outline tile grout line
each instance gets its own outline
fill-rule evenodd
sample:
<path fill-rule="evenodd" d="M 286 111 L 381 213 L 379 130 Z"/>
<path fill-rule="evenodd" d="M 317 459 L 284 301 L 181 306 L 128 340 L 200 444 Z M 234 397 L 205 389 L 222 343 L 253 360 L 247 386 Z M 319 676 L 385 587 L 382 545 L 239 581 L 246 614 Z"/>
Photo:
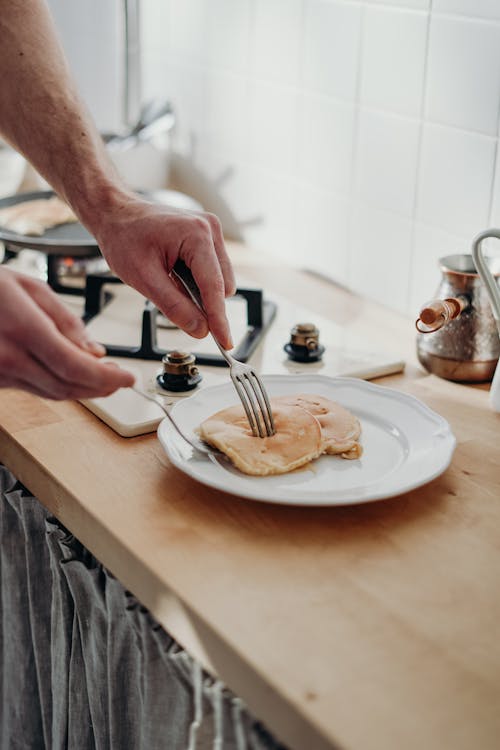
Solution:
<path fill-rule="evenodd" d="M 422 115 L 413 115 L 387 107 L 379 107 L 367 104 L 361 104 L 357 95 L 352 98 L 339 96 L 319 89 L 310 88 L 300 84 L 294 85 L 287 83 L 283 83 L 278 80 L 269 81 L 264 78 L 248 74 L 236 73 L 228 68 L 217 66 L 210 66 L 207 71 L 206 66 L 191 62 L 186 63 L 173 59 L 172 68 L 201 73 L 205 72 L 209 75 L 213 74 L 234 80 L 249 81 L 261 84 L 269 88 L 314 98 L 327 102 L 331 102 L 341 105 L 358 107 L 362 110 L 375 114 L 389 116 L 403 121 L 421 123 Z M 487 139 L 494 140 L 498 137 L 496 133 L 491 134 L 480 130 L 455 125 L 450 122 L 446 122 L 431 118 L 425 118 L 425 124 L 452 130 L 458 133 L 481 137 Z"/>
<path fill-rule="evenodd" d="M 349 288 L 354 289 L 351 276 L 352 272 L 352 241 L 354 217 L 354 207 L 356 187 L 356 173 L 358 161 L 359 132 L 360 122 L 361 100 L 361 91 L 364 53 L 364 42 L 367 8 L 363 4 L 360 8 L 360 19 L 359 42 L 357 57 L 357 64 L 354 106 L 353 127 L 351 153 L 351 172 L 347 197 L 348 212 L 346 234 L 347 253 L 346 272 L 346 283 Z"/>
<path fill-rule="evenodd" d="M 424 130 L 425 124 L 425 117 L 427 98 L 429 57 L 430 47 L 430 38 L 433 9 L 433 0 L 430 0 L 427 22 L 426 35 L 424 65 L 422 87 L 422 98 L 420 108 L 420 120 L 418 130 L 417 155 L 411 224 L 410 247 L 406 298 L 410 305 L 411 295 L 411 285 L 416 252 L 416 234 L 417 216 L 422 169 L 421 161 L 422 159 Z"/>
<path fill-rule="evenodd" d="M 298 218 L 300 214 L 299 205 L 299 190 L 297 186 L 300 184 L 299 176 L 300 168 L 299 151 L 302 140 L 304 125 L 303 112 L 305 95 L 304 80 L 304 75 L 306 51 L 306 25 L 307 21 L 306 0 L 300 0 L 300 13 L 299 30 L 300 38 L 298 50 L 298 58 L 297 83 L 295 95 L 296 99 L 295 103 L 296 109 L 295 153 L 291 170 L 291 183 L 293 187 L 291 194 L 291 209 L 293 213 L 293 223 L 292 221 L 294 241 L 292 249 L 292 253 L 298 257 L 305 252 L 301 242 L 296 238 L 300 238 L 299 222 Z"/>
<path fill-rule="evenodd" d="M 493 161 L 493 167 L 491 183 L 490 196 L 488 215 L 489 228 L 493 226 L 494 203 L 495 193 L 495 188 L 498 180 L 500 182 L 500 165 L 498 161 L 499 151 L 500 125 L 500 94 L 499 97 L 497 107 L 497 135 L 495 143 Z"/>

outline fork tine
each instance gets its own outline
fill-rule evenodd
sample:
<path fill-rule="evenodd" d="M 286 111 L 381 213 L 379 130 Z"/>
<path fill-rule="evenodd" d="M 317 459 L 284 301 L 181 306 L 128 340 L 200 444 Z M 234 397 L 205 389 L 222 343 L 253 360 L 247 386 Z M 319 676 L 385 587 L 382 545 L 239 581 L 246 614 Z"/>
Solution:
<path fill-rule="evenodd" d="M 251 407 L 254 418 L 257 425 L 258 435 L 262 438 L 267 436 L 267 431 L 266 427 L 262 422 L 263 413 L 259 405 L 256 401 L 257 394 L 249 376 L 247 372 L 243 374 L 238 374 L 237 377 L 244 390 Z"/>
<path fill-rule="evenodd" d="M 264 417 L 266 422 L 266 426 L 268 426 L 268 435 L 270 436 L 274 435 L 276 431 L 274 421 L 272 410 L 268 396 L 267 392 L 260 377 L 254 372 L 252 372 L 258 385 L 264 401 L 265 405 L 265 410 L 263 410 Z"/>
<path fill-rule="evenodd" d="M 254 423 L 256 427 L 254 435 L 262 438 L 267 436 L 267 432 L 265 426 L 262 422 L 262 413 L 254 395 L 254 391 L 249 382 L 246 372 L 239 372 L 234 374 L 236 379 L 245 396 L 245 400 L 251 411 L 252 415 L 252 428 Z"/>
<path fill-rule="evenodd" d="M 254 371 L 250 370 L 246 374 L 248 381 L 251 386 L 259 404 L 260 409 L 260 413 L 264 421 L 266 429 L 266 435 L 271 437 L 274 433 L 274 422 L 271 407 L 266 392 L 260 379 Z"/>
<path fill-rule="evenodd" d="M 230 376 L 245 410 L 253 435 L 263 437 L 275 434 L 275 427 L 271 407 L 263 383 L 251 367 L 234 359 L 230 353 L 222 347 L 219 341 L 214 337 L 215 342 L 230 369 Z M 206 316 L 200 291 L 190 270 L 182 260 L 177 259 L 171 273 L 181 282 L 188 296 Z M 257 380 L 258 389 L 254 386 Z M 264 420 L 265 429 L 261 426 Z"/>
<path fill-rule="evenodd" d="M 258 422 L 255 418 L 255 413 L 252 407 L 251 400 L 249 405 L 249 398 L 247 397 L 246 390 L 238 378 L 232 372 L 230 375 L 244 409 L 252 431 L 254 436 L 259 436 L 260 432 L 258 428 Z"/>

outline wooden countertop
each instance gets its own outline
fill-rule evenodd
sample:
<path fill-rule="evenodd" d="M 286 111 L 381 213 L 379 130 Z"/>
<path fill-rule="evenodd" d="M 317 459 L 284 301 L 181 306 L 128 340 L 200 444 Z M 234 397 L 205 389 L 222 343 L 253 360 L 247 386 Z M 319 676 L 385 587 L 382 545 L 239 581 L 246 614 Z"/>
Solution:
<path fill-rule="evenodd" d="M 320 750 L 337 747 L 359 750 L 487 750 L 500 747 L 500 416 L 489 409 L 487 387 L 454 384 L 427 374 L 415 363 L 413 322 L 358 299 L 324 281 L 264 260 L 236 245 L 232 249 L 236 270 L 282 296 L 307 295 L 307 306 L 369 337 L 373 346 L 390 342 L 407 364 L 406 373 L 376 381 L 415 395 L 450 422 L 458 444 L 450 469 L 427 486 L 386 501 L 351 507 L 313 509 L 267 505 L 239 499 L 202 486 L 173 468 L 154 435 L 123 439 L 77 403 L 45 401 L 18 391 L 0 390 L 0 459 L 156 616 L 169 632 L 244 699 L 254 713 L 292 750 Z"/>

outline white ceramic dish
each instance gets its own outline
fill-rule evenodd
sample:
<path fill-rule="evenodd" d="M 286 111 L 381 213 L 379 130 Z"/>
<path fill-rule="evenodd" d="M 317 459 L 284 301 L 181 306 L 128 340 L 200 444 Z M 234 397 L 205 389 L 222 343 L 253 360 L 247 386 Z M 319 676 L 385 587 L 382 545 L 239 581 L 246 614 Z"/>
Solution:
<path fill-rule="evenodd" d="M 354 413 L 361 421 L 363 454 L 358 460 L 346 460 L 336 456 L 323 456 L 309 464 L 307 468 L 287 474 L 267 477 L 252 477 L 243 474 L 225 461 L 215 461 L 196 455 L 175 431 L 166 418 L 158 427 L 158 437 L 171 461 L 181 470 L 201 483 L 235 495 L 259 501 L 295 505 L 326 506 L 347 505 L 384 499 L 404 493 L 431 481 L 445 471 L 451 460 L 456 442 L 448 423 L 415 397 L 356 378 L 333 378 L 317 375 L 270 375 L 262 377 L 270 396 L 289 395 L 304 392 L 320 395 L 336 401 Z M 234 387 L 229 383 L 208 388 L 174 405 L 171 412 L 173 418 L 189 435 L 206 418 L 219 410 L 239 402 Z"/>

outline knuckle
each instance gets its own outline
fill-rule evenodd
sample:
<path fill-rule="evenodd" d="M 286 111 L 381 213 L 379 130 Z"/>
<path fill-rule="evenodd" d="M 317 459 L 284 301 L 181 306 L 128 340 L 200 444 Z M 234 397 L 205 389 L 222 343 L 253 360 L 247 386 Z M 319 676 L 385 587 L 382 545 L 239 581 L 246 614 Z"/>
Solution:
<path fill-rule="evenodd" d="M 63 381 L 68 381 L 67 384 L 69 388 L 71 385 L 71 381 L 77 379 L 80 373 L 80 368 L 78 363 L 71 358 L 65 357 L 61 357 L 58 363 L 57 370 L 59 378 Z"/>
<path fill-rule="evenodd" d="M 11 342 L 26 342 L 27 338 L 29 334 L 29 326 L 26 325 L 23 318 L 19 316 L 9 321 L 9 326 L 8 337 Z"/>
<path fill-rule="evenodd" d="M 74 315 L 70 310 L 62 309 L 60 313 L 60 318 L 59 322 L 65 332 L 79 334 L 83 332 L 85 327 L 81 319 Z"/>
<path fill-rule="evenodd" d="M 175 300 L 168 300 L 162 305 L 161 309 L 164 315 L 175 323 L 179 318 L 182 313 L 184 306 L 183 302 Z"/>
<path fill-rule="evenodd" d="M 198 216 L 194 216 L 191 220 L 192 230 L 197 234 L 203 235 L 210 231 L 210 225 L 205 217 Z"/>
<path fill-rule="evenodd" d="M 225 287 L 224 280 L 221 274 L 217 274 L 211 281 L 211 286 L 213 291 L 218 297 L 225 296 Z"/>
<path fill-rule="evenodd" d="M 218 234 L 222 232 L 222 227 L 221 222 L 217 215 L 210 213 L 206 213 L 205 216 L 213 231 L 215 230 Z"/>
<path fill-rule="evenodd" d="M 0 371 L 6 374 L 9 372 L 14 371 L 16 362 L 14 353 L 11 347 L 5 346 L 0 347 Z"/>
<path fill-rule="evenodd" d="M 77 398 L 78 396 L 79 395 L 74 387 L 70 385 L 65 385 L 62 390 L 61 397 L 61 399 L 66 400 Z"/>
<path fill-rule="evenodd" d="M 70 384 L 63 381 L 58 382 L 54 393 L 51 397 L 55 400 L 67 400 L 73 398 L 73 388 Z"/>
<path fill-rule="evenodd" d="M 38 279 L 34 278 L 30 276 L 23 277 L 21 282 L 26 291 L 30 293 L 34 293 L 39 292 L 44 294 L 48 294 L 50 293 L 46 283 Z"/>

